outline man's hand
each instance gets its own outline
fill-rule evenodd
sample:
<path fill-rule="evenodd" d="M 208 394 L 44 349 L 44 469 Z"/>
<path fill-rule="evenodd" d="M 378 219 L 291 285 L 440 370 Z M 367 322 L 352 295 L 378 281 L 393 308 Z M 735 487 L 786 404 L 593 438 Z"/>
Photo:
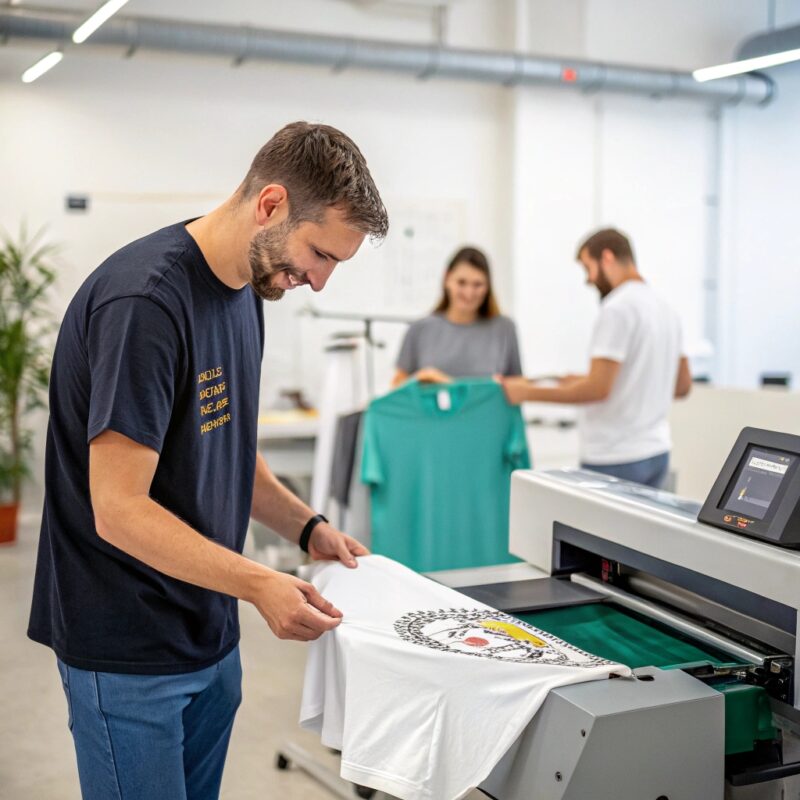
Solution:
<path fill-rule="evenodd" d="M 338 626 L 342 618 L 342 613 L 320 595 L 314 586 L 293 576 L 278 572 L 271 572 L 264 580 L 252 601 L 267 622 L 272 631 L 278 638 L 299 641 L 311 641 L 317 639 L 321 634 Z"/>
<path fill-rule="evenodd" d="M 430 383 L 451 383 L 452 379 L 450 376 L 438 369 L 433 367 L 428 367 L 420 369 L 416 372 L 414 377 L 421 382 Z"/>
<path fill-rule="evenodd" d="M 528 399 L 532 385 L 528 379 L 522 376 L 516 376 L 512 377 L 499 377 L 498 381 L 501 385 L 503 389 L 509 404 L 516 405 L 520 404 Z"/>
<path fill-rule="evenodd" d="M 583 376 L 565 376 L 557 386 L 550 387 L 542 386 L 523 377 L 494 377 L 502 386 L 509 404 L 517 405 L 523 402 L 586 403 L 602 402 L 608 398 L 620 369 L 622 363 L 611 359 L 595 357 L 591 361 L 590 374 Z"/>
<path fill-rule="evenodd" d="M 339 561 L 349 568 L 353 568 L 357 566 L 356 556 L 368 555 L 370 551 L 354 539 L 338 530 L 328 523 L 320 522 L 313 528 L 309 542 L 309 554 L 313 560 L 324 561 Z"/>

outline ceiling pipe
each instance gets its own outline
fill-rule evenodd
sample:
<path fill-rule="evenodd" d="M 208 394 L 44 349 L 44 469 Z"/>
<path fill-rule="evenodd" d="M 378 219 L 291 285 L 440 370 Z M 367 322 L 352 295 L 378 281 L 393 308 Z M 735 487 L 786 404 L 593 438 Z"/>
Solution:
<path fill-rule="evenodd" d="M 495 83 L 507 86 L 558 86 L 593 92 L 603 90 L 665 98 L 690 98 L 718 104 L 768 104 L 774 96 L 774 84 L 768 77 L 758 74 L 745 75 L 698 84 L 690 73 L 557 58 L 542 58 L 511 52 L 499 52 L 270 30 L 245 26 L 216 25 L 147 17 L 115 16 L 80 47 L 121 47 L 130 54 L 140 49 L 229 58 L 237 66 L 245 61 L 266 60 L 324 66 L 338 71 L 352 67 L 408 74 L 420 79 L 443 78 Z M 0 9 L 0 42 L 19 39 L 68 42 L 80 16 L 27 7 Z"/>

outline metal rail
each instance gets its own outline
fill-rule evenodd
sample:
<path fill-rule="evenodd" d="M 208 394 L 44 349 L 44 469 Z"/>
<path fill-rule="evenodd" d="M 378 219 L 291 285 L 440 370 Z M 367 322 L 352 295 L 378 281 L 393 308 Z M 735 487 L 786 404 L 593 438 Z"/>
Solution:
<path fill-rule="evenodd" d="M 765 655 L 743 646 L 710 631 L 682 616 L 665 611 L 656 605 L 635 597 L 587 575 L 575 572 L 569 577 L 573 582 L 604 594 L 612 598 L 620 605 L 662 623 L 695 639 L 758 666 L 764 666 Z"/>

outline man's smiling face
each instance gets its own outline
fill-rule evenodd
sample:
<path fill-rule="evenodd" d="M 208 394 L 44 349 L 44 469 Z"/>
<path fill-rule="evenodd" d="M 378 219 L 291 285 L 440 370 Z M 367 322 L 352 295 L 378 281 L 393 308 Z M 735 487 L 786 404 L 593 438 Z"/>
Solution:
<path fill-rule="evenodd" d="M 250 282 L 255 292 L 265 300 L 274 301 L 281 299 L 286 291 L 307 284 L 316 292 L 321 291 L 338 263 L 352 258 L 358 250 L 365 237 L 363 233 L 349 227 L 343 214 L 338 208 L 327 208 L 320 223 L 307 221 L 293 225 L 288 219 L 260 229 L 251 240 L 249 250 L 251 277 Z"/>

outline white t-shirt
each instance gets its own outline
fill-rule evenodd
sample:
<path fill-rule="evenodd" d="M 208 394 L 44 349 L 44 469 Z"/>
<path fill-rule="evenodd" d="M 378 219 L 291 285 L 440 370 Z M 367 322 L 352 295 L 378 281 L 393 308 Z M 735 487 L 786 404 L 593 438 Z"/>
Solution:
<path fill-rule="evenodd" d="M 607 400 L 584 406 L 581 430 L 581 461 L 601 465 L 633 462 L 668 452 L 671 448 L 668 414 L 674 394 L 682 348 L 680 318 L 649 285 L 640 281 L 625 281 L 604 298 L 593 331 L 589 358 L 601 358 L 621 362 L 619 372 Z"/>
<path fill-rule="evenodd" d="M 336 562 L 320 566 L 311 580 L 321 593 L 344 612 L 342 624 L 310 645 L 300 716 L 301 725 L 321 733 L 322 744 L 342 751 L 341 776 L 347 780 L 385 792 L 403 800 L 455 800 L 480 784 L 513 744 L 554 687 L 630 673 L 629 669 L 583 652 L 554 637 L 421 576 L 391 560 L 375 555 L 359 558 L 359 567 L 351 571 Z"/>

